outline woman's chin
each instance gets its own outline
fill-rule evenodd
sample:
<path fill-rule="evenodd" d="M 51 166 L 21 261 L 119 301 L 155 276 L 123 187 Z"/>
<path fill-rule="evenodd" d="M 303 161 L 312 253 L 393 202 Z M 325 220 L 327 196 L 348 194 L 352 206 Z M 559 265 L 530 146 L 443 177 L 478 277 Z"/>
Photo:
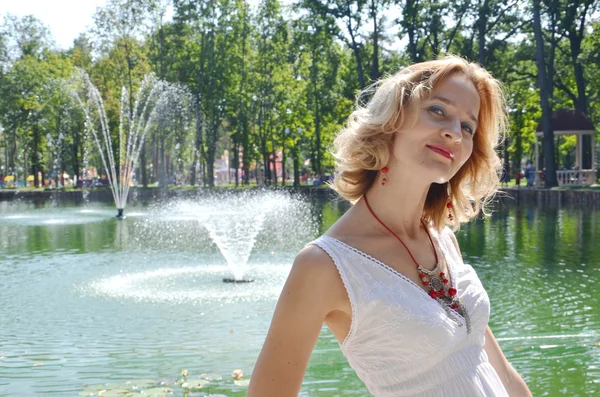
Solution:
<path fill-rule="evenodd" d="M 427 178 L 432 183 L 443 184 L 448 182 L 452 177 L 454 173 L 449 172 L 448 168 L 439 169 L 443 167 L 431 167 L 426 170 L 423 174 L 423 178 Z"/>

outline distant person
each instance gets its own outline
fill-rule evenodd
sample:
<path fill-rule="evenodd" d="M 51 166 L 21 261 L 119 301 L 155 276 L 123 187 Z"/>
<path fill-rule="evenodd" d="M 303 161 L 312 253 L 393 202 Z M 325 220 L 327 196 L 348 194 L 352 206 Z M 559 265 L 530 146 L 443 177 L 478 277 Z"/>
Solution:
<path fill-rule="evenodd" d="M 520 187 L 520 184 L 522 176 L 521 170 L 518 170 L 515 175 L 515 184 Z"/>
<path fill-rule="evenodd" d="M 489 327 L 490 301 L 473 267 L 464 264 L 453 229 L 474 218 L 498 190 L 501 162 L 495 150 L 507 122 L 500 83 L 480 66 L 457 57 L 447 57 L 439 60 L 414 64 L 366 89 L 370 102 L 352 113 L 345 128 L 336 136 L 334 152 L 337 168 L 333 188 L 353 205 L 326 233 L 305 247 L 296 258 L 279 299 L 268 334 L 251 378 L 247 397 L 283 397 L 298 396 L 309 360 L 324 322 L 332 331 L 348 361 L 371 394 L 377 397 L 420 396 L 485 397 L 532 396 L 526 384 L 506 359 Z"/>
<path fill-rule="evenodd" d="M 507 187 L 509 179 L 508 176 L 508 172 L 506 168 L 503 168 L 502 173 L 500 180 L 502 185 Z"/>
<path fill-rule="evenodd" d="M 526 166 L 525 172 L 525 176 L 527 181 L 527 186 L 532 188 L 535 182 L 535 170 L 532 162 L 530 160 Z"/>

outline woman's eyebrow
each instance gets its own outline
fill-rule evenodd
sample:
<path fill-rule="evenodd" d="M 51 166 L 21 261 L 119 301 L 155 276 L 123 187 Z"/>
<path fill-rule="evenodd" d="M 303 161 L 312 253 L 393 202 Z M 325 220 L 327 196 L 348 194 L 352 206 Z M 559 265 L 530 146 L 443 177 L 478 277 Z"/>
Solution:
<path fill-rule="evenodd" d="M 441 96 L 434 96 L 429 99 L 436 99 L 451 106 L 456 107 L 457 107 L 456 103 L 449 99 Z M 476 123 L 478 123 L 478 119 L 475 117 L 471 111 L 467 111 L 467 115 Z"/>

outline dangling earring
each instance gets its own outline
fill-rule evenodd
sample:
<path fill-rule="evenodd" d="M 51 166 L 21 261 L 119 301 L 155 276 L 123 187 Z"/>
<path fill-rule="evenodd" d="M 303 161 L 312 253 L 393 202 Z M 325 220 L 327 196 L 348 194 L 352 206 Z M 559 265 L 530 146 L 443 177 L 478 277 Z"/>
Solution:
<path fill-rule="evenodd" d="M 452 222 L 454 219 L 452 212 L 453 207 L 452 202 L 448 201 L 446 205 L 446 206 L 448 210 L 448 220 Z"/>
<path fill-rule="evenodd" d="M 383 167 L 381 170 L 383 176 L 381 184 L 383 186 L 385 186 L 387 180 L 386 175 L 388 171 L 388 169 L 387 167 Z"/>

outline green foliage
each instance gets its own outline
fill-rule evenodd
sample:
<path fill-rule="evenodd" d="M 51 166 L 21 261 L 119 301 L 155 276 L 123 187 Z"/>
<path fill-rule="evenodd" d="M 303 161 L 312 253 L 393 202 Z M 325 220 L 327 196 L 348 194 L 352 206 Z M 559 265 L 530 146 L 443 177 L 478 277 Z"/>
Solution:
<path fill-rule="evenodd" d="M 169 183 L 171 175 L 187 176 L 190 183 L 212 185 L 215 161 L 227 154 L 230 167 L 241 169 L 235 184 L 249 184 L 252 178 L 263 184 L 287 183 L 280 177 L 283 165 L 288 182 L 292 177 L 297 185 L 301 174 L 331 174 L 334 164 L 329 148 L 350 113 L 358 90 L 379 77 L 394 73 L 402 66 L 450 52 L 481 62 L 507 87 L 511 131 L 502 150 L 512 174 L 526 160 L 534 160 L 535 131 L 541 116 L 530 3 L 489 0 L 446 2 L 403 0 L 360 0 L 345 2 L 334 0 L 299 0 L 289 9 L 278 0 L 262 0 L 253 7 L 245 0 L 110 0 L 94 14 L 94 28 L 78 37 L 68 51 L 54 51 L 47 28 L 33 17 L 5 16 L 0 31 L 0 170 L 20 170 L 19 179 L 34 171 L 79 173 L 86 155 L 82 114 L 76 110 L 60 79 L 67 78 L 75 66 L 86 70 L 103 96 L 112 132 L 118 131 L 122 86 L 134 93 L 146 73 L 153 72 L 160 78 L 187 87 L 194 97 L 185 99 L 186 116 L 170 124 L 158 119 L 149 133 L 139 167 L 145 183 Z M 542 23 L 545 30 L 546 67 L 552 80 L 550 89 L 552 109 L 584 107 L 596 125 L 600 122 L 600 26 L 597 20 L 598 0 L 566 1 L 557 0 L 542 2 Z M 556 154 L 559 165 L 572 165 L 573 138 L 558 138 Z M 166 20 L 168 5 L 173 7 L 173 20 Z"/>

